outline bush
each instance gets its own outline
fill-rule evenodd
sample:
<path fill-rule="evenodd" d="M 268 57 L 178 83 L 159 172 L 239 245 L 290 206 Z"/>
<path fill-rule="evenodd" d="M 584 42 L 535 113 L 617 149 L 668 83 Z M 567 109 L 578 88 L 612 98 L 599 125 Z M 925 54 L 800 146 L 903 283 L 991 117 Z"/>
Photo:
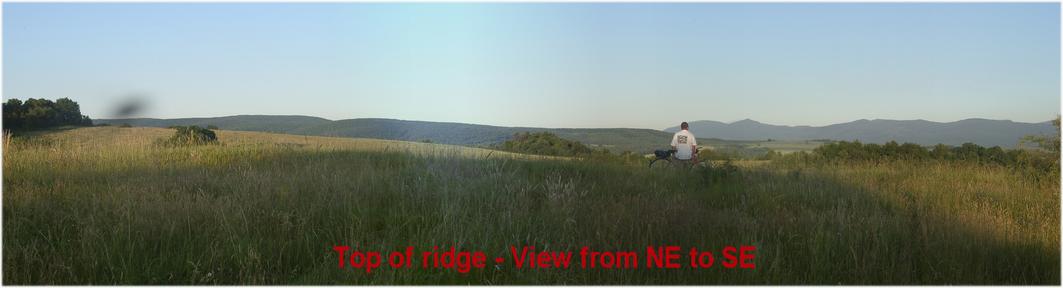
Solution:
<path fill-rule="evenodd" d="M 708 162 L 709 165 L 697 168 L 698 169 L 698 173 L 701 177 L 703 182 L 707 184 L 710 183 L 717 183 L 729 180 L 730 179 L 736 178 L 740 175 L 740 171 L 738 167 L 732 163 L 733 162 L 729 159 L 720 164 L 713 165 L 712 162 Z"/>
<path fill-rule="evenodd" d="M 214 131 L 196 126 L 172 126 L 171 128 L 176 129 L 175 133 L 169 139 L 163 140 L 160 144 L 167 146 L 187 146 L 196 145 L 217 144 L 218 142 L 216 135 Z"/>
<path fill-rule="evenodd" d="M 582 143 L 561 138 L 549 132 L 541 132 L 535 133 L 522 132 L 514 134 L 512 139 L 505 142 L 497 147 L 501 150 L 520 153 L 541 155 L 560 156 L 582 156 L 592 154 L 593 150 Z"/>
<path fill-rule="evenodd" d="M 121 128 L 131 128 L 132 126 L 132 125 L 128 123 L 124 123 L 118 126 Z"/>
<path fill-rule="evenodd" d="M 758 160 L 771 160 L 782 157 L 781 153 L 774 150 L 769 150 L 768 152 L 763 155 L 759 156 L 754 159 Z"/>

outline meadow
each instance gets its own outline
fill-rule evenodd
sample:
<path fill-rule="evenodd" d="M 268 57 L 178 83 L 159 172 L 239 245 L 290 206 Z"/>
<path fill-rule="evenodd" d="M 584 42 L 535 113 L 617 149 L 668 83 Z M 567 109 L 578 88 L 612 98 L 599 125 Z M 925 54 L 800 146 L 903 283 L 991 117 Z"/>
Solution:
<path fill-rule="evenodd" d="M 818 141 L 810 140 L 806 141 L 792 140 L 774 140 L 772 141 L 762 141 L 751 143 L 746 145 L 747 148 L 765 148 L 784 154 L 803 151 L 810 151 L 825 143 L 825 141 Z"/>
<path fill-rule="evenodd" d="M 248 132 L 218 131 L 222 144 L 172 148 L 153 145 L 154 140 L 170 136 L 172 129 L 92 127 L 3 138 L 3 284 L 1043 284 L 1060 285 L 1060 176 L 1045 177 L 999 166 L 922 161 L 901 161 L 877 164 L 816 164 L 738 161 L 738 173 L 721 174 L 709 169 L 648 169 L 643 165 L 524 155 L 477 148 L 397 141 L 301 136 Z M 585 245 L 601 251 L 642 250 L 647 246 L 670 245 L 714 249 L 728 245 L 756 245 L 756 269 L 655 270 L 520 269 L 507 265 L 460 274 L 452 270 L 380 269 L 370 274 L 338 268 L 333 244 L 385 251 L 440 246 L 485 251 L 490 258 L 507 255 L 510 245 L 574 251 Z"/>

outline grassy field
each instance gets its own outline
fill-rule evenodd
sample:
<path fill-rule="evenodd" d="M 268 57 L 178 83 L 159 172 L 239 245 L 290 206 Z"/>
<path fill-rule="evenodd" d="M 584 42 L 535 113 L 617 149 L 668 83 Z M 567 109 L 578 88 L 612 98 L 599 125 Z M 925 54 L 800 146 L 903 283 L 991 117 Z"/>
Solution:
<path fill-rule="evenodd" d="M 825 143 L 824 141 L 810 140 L 777 140 L 773 141 L 761 141 L 748 144 L 744 147 L 749 148 L 766 148 L 785 154 L 803 151 L 811 151 Z"/>
<path fill-rule="evenodd" d="M 223 145 L 171 148 L 156 147 L 150 143 L 172 132 L 166 129 L 97 127 L 5 139 L 3 150 L 3 284 L 764 284 L 1060 284 L 1060 186 L 1058 177 L 1036 177 L 1000 167 L 933 163 L 896 163 L 880 165 L 809 165 L 762 162 L 740 164 L 740 172 L 723 178 L 706 170 L 657 170 L 600 162 L 527 156 L 473 148 L 419 143 L 219 131 Z M 600 251 L 644 250 L 647 245 L 674 245 L 712 249 L 728 245 L 756 245 L 756 269 L 596 270 L 567 269 L 529 270 L 506 265 L 460 274 L 451 270 L 416 270 L 379 269 L 369 276 L 356 270 L 338 268 L 332 245 L 390 251 L 412 245 L 420 249 L 437 245 L 484 251 L 491 257 L 507 256 L 511 245 L 574 251 L 585 245 Z"/>

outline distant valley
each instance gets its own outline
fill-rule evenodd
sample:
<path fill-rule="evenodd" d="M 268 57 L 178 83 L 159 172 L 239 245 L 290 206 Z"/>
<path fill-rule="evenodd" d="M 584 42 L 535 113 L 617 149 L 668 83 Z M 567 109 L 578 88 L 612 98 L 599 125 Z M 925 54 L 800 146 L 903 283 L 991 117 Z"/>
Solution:
<path fill-rule="evenodd" d="M 881 119 L 869 120 L 864 119 L 850 122 L 817 127 L 809 126 L 794 126 L 772 125 L 747 119 L 730 123 L 704 120 L 690 122 L 690 129 L 696 136 L 746 141 L 783 140 L 802 140 L 823 139 L 851 141 L 856 140 L 867 143 L 884 143 L 892 140 L 901 143 L 908 142 L 924 145 L 934 145 L 940 143 L 950 145 L 959 145 L 969 142 L 988 147 L 999 146 L 1006 148 L 1015 148 L 1024 135 L 1054 135 L 1056 129 L 1050 121 L 1035 123 L 1025 123 L 1006 120 L 970 119 L 944 123 L 922 120 L 885 120 Z M 678 131 L 679 126 L 666 128 L 665 131 Z"/>

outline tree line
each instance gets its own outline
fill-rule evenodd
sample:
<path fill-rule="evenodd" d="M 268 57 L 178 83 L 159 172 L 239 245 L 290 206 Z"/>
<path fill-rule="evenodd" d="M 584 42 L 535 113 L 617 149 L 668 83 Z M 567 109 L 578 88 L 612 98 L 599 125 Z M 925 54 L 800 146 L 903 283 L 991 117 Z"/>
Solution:
<path fill-rule="evenodd" d="M 79 104 L 68 98 L 60 98 L 55 101 L 44 99 L 29 98 L 24 102 L 16 98 L 12 98 L 2 104 L 3 130 L 10 131 L 32 130 L 63 126 L 92 126 L 92 120 L 87 116 L 81 114 Z"/>
<path fill-rule="evenodd" d="M 780 160 L 786 162 L 823 162 L 836 163 L 863 162 L 882 163 L 900 161 L 941 161 L 958 162 L 985 165 L 994 165 L 1047 172 L 1059 173 L 1059 165 L 1060 153 L 1058 143 L 1059 137 L 1052 141 L 1048 141 L 1058 148 L 1052 149 L 1052 144 L 1042 146 L 1038 149 L 1004 149 L 998 146 L 986 147 L 971 143 L 967 143 L 957 146 L 952 146 L 941 144 L 930 147 L 926 147 L 911 143 L 899 144 L 893 141 L 882 144 L 841 141 L 822 145 L 810 152 L 797 152 L 784 155 L 776 155 L 773 160 Z"/>
<path fill-rule="evenodd" d="M 849 161 L 917 160 L 946 160 L 969 161 L 997 164 L 1010 164 L 1018 160 L 1025 150 L 1016 149 L 1006 150 L 998 146 L 988 148 L 968 142 L 958 146 L 939 144 L 929 148 L 912 143 L 899 144 L 893 140 L 882 144 L 840 141 L 820 146 L 813 150 L 813 153 L 827 159 Z"/>
<path fill-rule="evenodd" d="M 966 143 L 956 146 L 941 144 L 926 146 L 910 143 L 899 144 L 895 141 L 890 141 L 883 144 L 840 141 L 824 144 L 808 152 L 804 151 L 784 154 L 773 151 L 756 159 L 763 160 L 776 160 L 788 163 L 814 163 L 865 162 L 880 163 L 898 161 L 944 161 L 968 163 L 984 165 L 997 165 L 1020 169 L 1059 173 L 1061 154 L 1060 135 L 1061 119 L 1058 115 L 1052 122 L 1056 129 L 1054 135 L 1029 135 L 1021 139 L 1018 149 L 1007 149 L 997 146 L 985 147 L 972 143 Z"/>

